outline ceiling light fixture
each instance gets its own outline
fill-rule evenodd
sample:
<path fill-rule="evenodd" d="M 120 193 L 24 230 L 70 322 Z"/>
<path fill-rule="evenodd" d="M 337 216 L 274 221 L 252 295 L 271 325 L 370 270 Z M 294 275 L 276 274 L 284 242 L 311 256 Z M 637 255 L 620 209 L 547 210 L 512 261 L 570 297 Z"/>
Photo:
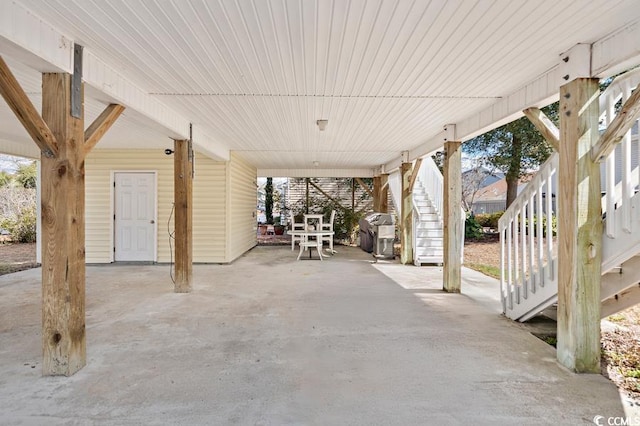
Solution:
<path fill-rule="evenodd" d="M 316 121 L 316 122 L 320 131 L 324 131 L 326 128 L 328 124 L 328 119 L 320 119 Z"/>
<path fill-rule="evenodd" d="M 312 163 L 314 167 L 318 167 L 319 166 L 319 162 L 317 161 L 313 161 L 313 163 Z"/>

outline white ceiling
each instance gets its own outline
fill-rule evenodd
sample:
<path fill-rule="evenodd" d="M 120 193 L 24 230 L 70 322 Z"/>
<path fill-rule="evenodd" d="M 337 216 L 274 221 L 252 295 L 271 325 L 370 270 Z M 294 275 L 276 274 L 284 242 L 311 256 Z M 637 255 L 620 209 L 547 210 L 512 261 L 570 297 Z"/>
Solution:
<path fill-rule="evenodd" d="M 260 169 L 301 169 L 318 160 L 321 168 L 373 168 L 399 157 L 401 152 L 422 145 L 442 130 L 443 125 L 464 119 L 518 89 L 558 63 L 559 54 L 579 43 L 591 43 L 640 17 L 639 0 L 191 0 L 19 0 L 21 4 L 108 63 L 154 97 L 208 130 L 212 140 L 203 143 L 217 144 L 237 152 Z M 127 110 L 99 147 L 167 146 L 166 136 L 143 118 Z M 20 80 L 31 92 L 38 93 L 38 76 L 17 65 Z M 10 128 L 11 118 L 0 117 L 0 139 L 26 132 Z M 87 100 L 87 121 L 99 113 L 103 105 Z M 330 120 L 326 131 L 320 132 L 314 122 L 321 118 Z M 0 114 L 8 112 L 2 104 Z"/>

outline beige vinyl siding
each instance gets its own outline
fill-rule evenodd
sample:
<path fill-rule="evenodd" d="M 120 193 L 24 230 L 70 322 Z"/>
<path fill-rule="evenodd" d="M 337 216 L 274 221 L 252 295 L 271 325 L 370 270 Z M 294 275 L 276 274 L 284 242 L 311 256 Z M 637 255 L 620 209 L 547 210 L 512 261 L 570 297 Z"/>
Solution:
<path fill-rule="evenodd" d="M 148 171 L 157 173 L 156 203 L 157 209 L 157 261 L 162 262 L 168 262 L 170 258 L 168 243 L 167 222 L 170 214 L 173 200 L 173 157 L 165 155 L 162 149 L 152 150 L 103 150 L 95 149 L 88 155 L 85 164 L 86 259 L 88 263 L 107 263 L 113 261 L 113 216 L 114 212 L 112 172 L 123 171 Z"/>
<path fill-rule="evenodd" d="M 200 263 L 226 263 L 225 251 L 226 207 L 226 176 L 227 162 L 216 162 L 205 156 L 196 153 L 195 164 L 195 174 L 193 185 L 193 261 Z"/>
<path fill-rule="evenodd" d="M 107 263 L 113 261 L 113 189 L 112 172 L 123 171 L 152 171 L 157 173 L 156 203 L 157 207 L 157 262 L 169 262 L 171 258 L 169 246 L 168 223 L 174 201 L 173 186 L 173 157 L 165 155 L 162 149 L 150 150 L 96 150 L 91 152 L 85 162 L 86 206 L 86 259 L 88 263 Z M 193 253 L 195 262 L 225 262 L 225 242 L 223 237 L 225 228 L 225 176 L 226 164 L 222 162 L 215 162 L 207 157 L 197 154 L 195 161 L 195 177 L 193 191 L 194 199 L 193 216 Z M 169 228 L 174 231 L 173 216 Z"/>
<path fill-rule="evenodd" d="M 256 229 L 256 220 L 255 216 L 257 199 L 257 187 L 256 189 L 257 175 L 256 168 L 240 158 L 236 154 L 232 153 L 230 158 L 228 175 L 230 192 L 228 197 L 230 209 L 228 218 L 230 223 L 228 235 L 229 246 L 228 249 L 228 261 L 231 262 L 253 247 L 257 244 Z"/>

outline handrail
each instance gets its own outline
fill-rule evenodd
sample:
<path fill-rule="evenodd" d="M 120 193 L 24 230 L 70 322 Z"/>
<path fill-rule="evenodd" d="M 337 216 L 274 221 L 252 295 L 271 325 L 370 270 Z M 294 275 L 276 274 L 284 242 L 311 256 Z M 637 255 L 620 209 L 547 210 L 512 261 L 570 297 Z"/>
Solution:
<path fill-rule="evenodd" d="M 555 192 L 559 157 L 555 152 L 543 165 L 499 220 L 499 229 L 501 241 L 501 296 L 504 311 L 511 310 L 542 288 L 557 281 L 557 271 L 552 261 L 554 248 L 553 236 L 556 205 L 553 200 Z"/>
<path fill-rule="evenodd" d="M 439 217 L 442 221 L 443 203 L 444 177 L 433 160 L 430 156 L 426 156 L 423 158 L 422 165 L 418 172 L 418 178 L 424 186 Z"/>
<path fill-rule="evenodd" d="M 605 233 L 608 238 L 616 238 L 616 229 L 631 232 L 632 207 L 629 201 L 640 185 L 638 166 L 632 167 L 632 139 L 631 130 L 629 130 L 611 153 L 607 157 L 604 162 L 604 171 L 605 181 L 602 208 L 603 213 L 611 212 L 622 208 L 622 227 L 616 227 L 616 215 L 607 214 L 608 219 L 605 224 Z M 640 68 L 616 78 L 600 97 L 600 119 L 603 127 L 607 127 L 613 121 L 617 114 L 616 107 L 617 103 L 624 103 L 630 96 L 634 87 L 640 83 Z"/>
<path fill-rule="evenodd" d="M 440 171 L 433 160 L 430 156 L 425 156 L 417 172 L 418 173 L 417 182 L 424 186 L 425 190 L 438 217 L 439 222 L 442 223 L 443 199 L 443 188 L 444 184 L 443 177 Z M 412 196 L 413 216 L 413 228 L 412 245 L 415 259 L 418 247 L 418 234 L 417 230 L 420 219 L 420 211 L 415 201 L 415 197 Z"/>

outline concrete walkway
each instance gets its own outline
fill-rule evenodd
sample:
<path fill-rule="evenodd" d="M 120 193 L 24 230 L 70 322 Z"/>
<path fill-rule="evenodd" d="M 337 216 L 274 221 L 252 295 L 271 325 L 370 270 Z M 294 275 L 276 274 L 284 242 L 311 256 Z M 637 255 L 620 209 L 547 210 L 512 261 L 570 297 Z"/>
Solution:
<path fill-rule="evenodd" d="M 592 424 L 594 416 L 624 416 L 616 386 L 600 375 L 575 375 L 556 365 L 554 349 L 499 314 L 497 288 L 485 293 L 482 286 L 495 286 L 495 280 L 484 280 L 465 271 L 468 281 L 463 286 L 477 296 L 442 293 L 440 268 L 401 266 L 388 261 L 372 264 L 370 256 L 358 249 L 338 247 L 339 253 L 323 262 L 313 260 L 295 261 L 297 253 L 286 247 L 258 247 L 231 265 L 198 265 L 194 267 L 195 288 L 191 294 L 173 294 L 168 266 L 90 266 L 87 271 L 87 366 L 72 377 L 41 377 L 40 306 L 40 269 L 0 277 L 0 424 L 121 424 L 362 425 L 489 425 Z"/>

